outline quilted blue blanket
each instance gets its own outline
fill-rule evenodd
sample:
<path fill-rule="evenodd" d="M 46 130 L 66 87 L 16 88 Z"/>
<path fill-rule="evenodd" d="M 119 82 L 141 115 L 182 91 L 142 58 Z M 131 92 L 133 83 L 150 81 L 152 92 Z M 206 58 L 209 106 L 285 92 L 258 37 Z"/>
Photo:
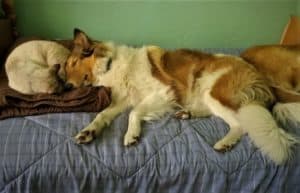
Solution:
<path fill-rule="evenodd" d="M 295 147 L 293 159 L 281 166 L 277 166 L 262 155 L 246 136 L 228 153 L 219 153 L 213 150 L 212 145 L 228 131 L 228 127 L 220 118 L 214 117 L 185 120 L 178 120 L 169 115 L 158 121 L 143 123 L 143 132 L 139 144 L 131 147 L 122 146 L 122 140 L 127 128 L 128 112 L 124 112 L 117 117 L 109 127 L 105 129 L 101 136 L 90 145 L 77 145 L 72 137 L 95 117 L 95 113 L 68 113 L 50 114 L 8 119 L 0 121 L 0 193 L 49 193 L 109 192 L 140 193 L 156 192 L 163 193 L 183 193 L 187 192 L 208 193 L 300 193 L 300 146 Z M 300 124 L 289 123 L 283 127 L 290 132 L 300 136 Z M 229 53 L 238 53 L 233 50 Z"/>

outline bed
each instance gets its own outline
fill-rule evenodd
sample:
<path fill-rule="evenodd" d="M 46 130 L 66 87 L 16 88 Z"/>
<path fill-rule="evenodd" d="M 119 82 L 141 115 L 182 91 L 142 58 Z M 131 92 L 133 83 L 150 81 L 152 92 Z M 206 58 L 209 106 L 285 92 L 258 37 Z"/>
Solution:
<path fill-rule="evenodd" d="M 143 123 L 143 133 L 139 144 L 131 147 L 124 147 L 121 142 L 127 127 L 128 111 L 119 115 L 97 140 L 88 145 L 77 145 L 74 141 L 73 136 L 93 119 L 96 114 L 79 112 L 45 114 L 41 115 L 4 119 L 0 121 L 0 193 L 26 192 L 35 193 L 42 192 L 46 193 L 60 192 L 64 193 L 97 192 L 173 192 L 223 193 L 227 192 L 236 193 L 300 193 L 299 179 L 300 175 L 300 146 L 295 147 L 293 159 L 284 165 L 277 166 L 262 155 L 246 136 L 230 152 L 224 153 L 219 153 L 213 150 L 212 145 L 228 131 L 228 126 L 218 117 L 201 118 L 186 120 L 177 120 L 171 115 L 165 116 L 162 120 Z M 300 124 L 288 123 L 283 126 L 290 132 L 300 136 Z M 209 52 L 219 52 L 237 55 L 243 49 L 203 49 Z"/>
<path fill-rule="evenodd" d="M 72 137 L 91 121 L 97 114 L 84 112 L 52 113 L 32 116 L 9 118 L 0 120 L 0 193 L 51 193 L 55 192 L 62 193 L 130 192 L 141 193 L 145 192 L 174 193 L 188 193 L 192 192 L 203 193 L 300 193 L 300 146 L 295 146 L 293 159 L 281 166 L 276 165 L 260 153 L 246 135 L 230 152 L 220 153 L 213 150 L 212 145 L 228 131 L 228 126 L 218 117 L 201 118 L 186 120 L 179 120 L 168 114 L 161 120 L 143 123 L 143 131 L 141 139 L 137 145 L 125 148 L 122 144 L 122 140 L 127 128 L 128 110 L 118 116 L 112 123 L 94 142 L 88 145 L 77 145 Z M 282 126 L 290 132 L 300 137 L 300 123 L 288 123 Z M 217 52 L 238 55 L 243 49 L 203 49 L 208 52 Z M 10 7 L 9 14 L 14 24 L 15 18 L 14 11 Z M 11 2 L 8 0 L 3 0 L 3 2 Z"/>

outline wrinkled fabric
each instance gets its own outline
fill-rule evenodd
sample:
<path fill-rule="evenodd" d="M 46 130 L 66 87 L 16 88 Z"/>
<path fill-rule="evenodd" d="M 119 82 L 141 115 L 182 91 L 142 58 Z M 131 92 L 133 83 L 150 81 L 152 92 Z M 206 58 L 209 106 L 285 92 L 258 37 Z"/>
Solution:
<path fill-rule="evenodd" d="M 51 114 L 9 119 L 0 121 L 0 193 L 26 192 L 35 193 L 41 192 L 45 193 L 62 192 L 66 193 L 87 192 L 179 192 L 224 193 L 228 192 L 235 193 L 269 192 L 280 193 L 296 193 L 300 192 L 299 178 L 300 174 L 300 150 L 299 145 L 295 150 L 294 158 L 285 165 L 276 166 L 256 149 L 247 136 L 243 137 L 241 141 L 228 153 L 219 153 L 213 150 L 212 145 L 228 131 L 228 126 L 220 119 L 216 117 L 202 118 L 187 120 L 177 120 L 170 115 L 158 121 L 143 123 L 143 130 L 141 139 L 137 145 L 129 147 L 124 147 L 122 142 L 127 127 L 128 113 L 126 112 L 117 117 L 109 127 L 103 130 L 102 134 L 95 141 L 88 145 L 79 145 L 75 144 L 73 136 L 94 118 L 96 114 L 86 113 Z M 289 130 L 299 136 L 300 126 L 298 125 Z"/>
<path fill-rule="evenodd" d="M 60 94 L 44 94 L 28 95 L 22 94 L 10 88 L 7 83 L 7 79 L 3 72 L 0 75 L 0 119 L 23 116 L 34 115 L 49 113 L 72 112 L 99 112 L 105 108 L 110 104 L 111 100 L 110 96 L 111 92 L 109 88 L 101 86 L 99 87 L 87 87 L 79 88 L 64 92 Z"/>

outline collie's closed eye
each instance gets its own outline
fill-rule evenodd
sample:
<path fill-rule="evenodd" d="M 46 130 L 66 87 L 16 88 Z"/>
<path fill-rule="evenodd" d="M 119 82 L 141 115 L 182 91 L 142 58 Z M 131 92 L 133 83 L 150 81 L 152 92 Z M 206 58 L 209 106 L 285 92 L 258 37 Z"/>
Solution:
<path fill-rule="evenodd" d="M 94 49 L 83 49 L 81 55 L 84 57 L 88 57 L 92 55 L 94 51 Z"/>

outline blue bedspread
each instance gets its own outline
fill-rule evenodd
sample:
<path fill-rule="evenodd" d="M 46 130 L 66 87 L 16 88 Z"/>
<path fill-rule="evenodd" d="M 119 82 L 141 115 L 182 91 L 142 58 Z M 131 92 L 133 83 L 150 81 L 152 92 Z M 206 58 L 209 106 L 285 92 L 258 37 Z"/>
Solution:
<path fill-rule="evenodd" d="M 300 146 L 296 147 L 293 159 L 284 165 L 276 166 L 258 151 L 246 135 L 231 151 L 223 154 L 213 150 L 212 145 L 228 131 L 228 126 L 220 119 L 216 117 L 202 118 L 187 120 L 178 120 L 169 115 L 158 121 L 144 123 L 142 136 L 138 145 L 130 147 L 123 147 L 122 142 L 127 128 L 128 112 L 124 112 L 115 119 L 110 127 L 106 128 L 98 139 L 88 145 L 76 145 L 72 137 L 95 117 L 95 113 L 70 113 L 50 114 L 8 119 L 0 121 L 0 193 L 13 193 L 17 192 L 42 193 L 112 192 L 137 193 L 147 192 L 172 193 L 183 193 L 187 192 L 208 193 L 300 193 Z M 300 136 L 300 124 L 289 124 L 284 127 L 292 133 Z"/>

